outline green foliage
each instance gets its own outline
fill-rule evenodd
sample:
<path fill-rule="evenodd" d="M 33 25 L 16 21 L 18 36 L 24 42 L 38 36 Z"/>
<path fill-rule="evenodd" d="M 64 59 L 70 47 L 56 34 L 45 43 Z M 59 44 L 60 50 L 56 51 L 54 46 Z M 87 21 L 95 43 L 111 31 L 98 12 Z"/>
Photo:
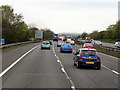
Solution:
<path fill-rule="evenodd" d="M 83 34 L 77 37 L 77 38 L 81 38 L 85 39 L 85 36 L 90 36 L 92 39 L 99 40 L 107 42 L 112 42 L 113 43 L 120 40 L 120 21 L 119 21 L 114 25 L 110 25 L 106 30 L 98 32 L 97 30 L 94 31 L 90 34 L 89 35 L 84 32 Z"/>
<path fill-rule="evenodd" d="M 53 36 L 54 32 L 53 32 L 49 29 L 44 29 L 43 32 L 43 36 L 44 40 L 53 39 Z"/>
<path fill-rule="evenodd" d="M 81 36 L 82 39 L 84 39 L 89 35 L 85 32 L 83 32 Z"/>
<path fill-rule="evenodd" d="M 28 28 L 28 25 L 23 21 L 23 17 L 20 13 L 19 15 L 16 13 L 14 13 L 14 9 L 10 6 L 6 5 L 2 6 L 4 5 L 0 6 L 0 7 L 2 10 L 2 38 L 5 38 L 6 44 L 20 42 L 27 41 L 31 39 L 32 38 L 34 38 L 34 34 L 35 34 L 33 30 L 33 28 Z M 35 26 L 34 28 L 36 28 Z"/>
<path fill-rule="evenodd" d="M 96 30 L 94 30 L 90 35 L 91 38 L 94 39 L 99 39 L 97 38 L 98 34 L 98 31 Z"/>

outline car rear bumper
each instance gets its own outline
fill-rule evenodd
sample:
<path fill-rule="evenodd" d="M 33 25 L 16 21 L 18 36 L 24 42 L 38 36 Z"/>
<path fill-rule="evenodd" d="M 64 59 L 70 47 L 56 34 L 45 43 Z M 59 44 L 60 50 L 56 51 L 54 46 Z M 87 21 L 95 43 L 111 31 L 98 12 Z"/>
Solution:
<path fill-rule="evenodd" d="M 49 49 L 51 47 L 45 47 L 43 46 L 40 48 L 45 49 Z"/>
<path fill-rule="evenodd" d="M 68 51 L 66 48 L 65 50 L 61 50 L 59 51 L 66 52 L 71 52 L 73 51 L 68 49 Z"/>
<path fill-rule="evenodd" d="M 75 45 L 75 43 L 71 43 L 71 45 Z"/>
<path fill-rule="evenodd" d="M 60 47 L 62 46 L 58 44 L 57 46 Z"/>
<path fill-rule="evenodd" d="M 102 65 L 101 64 L 101 62 L 99 61 L 95 61 L 94 64 L 87 64 L 86 61 L 78 61 L 81 66 L 94 66 L 94 67 Z"/>

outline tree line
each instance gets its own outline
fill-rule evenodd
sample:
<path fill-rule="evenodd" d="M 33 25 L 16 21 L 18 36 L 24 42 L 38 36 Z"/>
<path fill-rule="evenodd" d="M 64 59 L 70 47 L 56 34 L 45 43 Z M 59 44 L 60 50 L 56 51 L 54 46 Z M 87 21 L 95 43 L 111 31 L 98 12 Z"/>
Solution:
<path fill-rule="evenodd" d="M 30 27 L 26 24 L 24 20 L 23 21 L 24 17 L 20 14 L 14 13 L 14 10 L 11 6 L 7 5 L 2 5 L 3 6 L 0 6 L 1 11 L 2 9 L 2 38 L 6 39 L 5 40 L 6 45 L 7 44 L 21 42 L 33 40 L 35 39 L 35 31 L 40 29 L 34 26 Z M 44 35 L 45 33 L 44 37 L 45 39 L 53 37 L 53 33 L 55 33 L 50 30 L 51 29 L 45 30 L 43 28 Z"/>
<path fill-rule="evenodd" d="M 109 27 L 105 30 L 101 31 L 98 32 L 98 30 L 94 30 L 93 32 L 89 34 L 85 32 L 84 32 L 80 35 L 76 38 L 79 38 L 86 39 L 84 38 L 88 36 L 91 37 L 93 39 L 97 40 L 101 40 L 109 42 L 110 42 L 114 41 L 112 42 L 119 41 L 120 41 L 120 22 L 119 20 L 116 24 L 108 26 Z"/>

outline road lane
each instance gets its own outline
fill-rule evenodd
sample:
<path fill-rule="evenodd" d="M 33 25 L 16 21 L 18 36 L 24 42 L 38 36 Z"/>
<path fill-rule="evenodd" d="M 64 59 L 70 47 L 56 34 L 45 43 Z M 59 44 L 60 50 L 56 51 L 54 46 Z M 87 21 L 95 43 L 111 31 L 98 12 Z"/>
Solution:
<path fill-rule="evenodd" d="M 61 70 L 61 68 L 52 50 L 41 50 L 39 46 L 38 48 L 37 48 L 25 57 L 18 63 L 9 71 L 3 76 L 3 88 L 70 88 L 71 86 L 69 81 L 66 77 L 65 75 Z"/>
<path fill-rule="evenodd" d="M 111 47 L 115 48 L 115 44 L 111 43 L 102 42 L 102 45 L 105 46 Z M 116 46 L 116 48 L 117 48 L 117 47 Z"/>
<path fill-rule="evenodd" d="M 63 65 L 64 66 L 66 71 L 71 78 L 74 83 L 76 88 L 118 88 L 118 75 L 113 73 L 113 72 L 106 69 L 107 68 L 102 67 L 101 70 L 96 70 L 93 68 L 89 68 L 91 69 L 87 68 L 78 69 L 74 66 L 73 65 L 73 59 L 72 61 L 73 55 L 69 53 L 60 53 L 59 47 L 56 47 L 56 43 L 54 43 L 55 45 L 55 50 L 56 54 L 59 58 L 62 61 Z M 74 51 L 75 49 L 77 50 L 80 48 L 76 46 L 73 46 Z M 103 64 L 105 64 L 106 65 L 104 61 Z M 117 67 L 116 65 L 115 70 Z M 112 62 L 111 60 L 110 62 Z"/>
<path fill-rule="evenodd" d="M 112 70 L 114 70 L 120 73 L 118 67 L 119 64 L 120 66 L 120 58 L 116 58 L 112 56 L 101 53 L 98 52 L 98 53 L 101 58 L 102 64 L 107 67 L 111 69 Z M 76 51 L 81 47 L 77 45 L 72 47 L 74 48 L 75 52 Z"/>
<path fill-rule="evenodd" d="M 38 43 L 33 43 L 21 46 L 18 47 L 4 52 L 2 52 L 2 72 L 4 70 L 14 62 L 16 61 L 14 60 L 17 60 L 20 56 L 21 58 L 21 54 L 22 55 L 32 48 L 40 44 L 40 42 Z"/>
<path fill-rule="evenodd" d="M 117 88 L 118 86 L 118 75 L 107 69 L 103 67 L 102 68 L 101 70 L 96 70 L 93 68 L 87 68 L 77 69 L 74 65 L 73 67 L 73 62 L 72 57 L 73 59 L 73 54 L 69 53 L 60 53 L 59 50 L 61 48 L 57 47 L 55 41 L 54 44 L 55 54 L 52 50 L 54 49 L 48 50 L 40 50 L 40 47 L 37 48 L 25 57 L 8 72 L 3 76 L 3 88 L 71 88 L 71 84 L 68 79 L 63 72 L 59 63 L 57 60 L 57 56 L 63 65 L 65 70 L 73 82 L 76 88 Z M 108 67 L 117 71 L 117 67 L 116 63 L 119 61 L 115 60 L 115 61 L 112 59 L 111 58 L 107 59 L 109 57 L 101 53 L 100 57 L 101 55 L 102 59 L 102 64 Z M 73 46 L 74 51 L 79 49 L 79 46 Z M 56 53 L 56 57 L 55 55 Z"/>

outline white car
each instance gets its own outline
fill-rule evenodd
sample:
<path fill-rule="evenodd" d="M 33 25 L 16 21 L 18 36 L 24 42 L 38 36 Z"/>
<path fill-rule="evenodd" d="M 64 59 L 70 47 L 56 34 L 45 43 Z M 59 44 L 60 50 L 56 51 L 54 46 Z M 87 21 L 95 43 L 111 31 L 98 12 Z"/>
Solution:
<path fill-rule="evenodd" d="M 71 45 L 75 45 L 75 43 L 72 39 L 70 42 Z"/>
<path fill-rule="evenodd" d="M 94 41 L 94 44 L 97 45 L 102 45 L 102 42 L 100 41 Z"/>
<path fill-rule="evenodd" d="M 65 42 L 70 43 L 71 41 L 71 39 L 67 39 L 67 41 Z"/>
<path fill-rule="evenodd" d="M 116 42 L 115 43 L 115 47 L 116 47 L 120 48 L 120 41 Z"/>

